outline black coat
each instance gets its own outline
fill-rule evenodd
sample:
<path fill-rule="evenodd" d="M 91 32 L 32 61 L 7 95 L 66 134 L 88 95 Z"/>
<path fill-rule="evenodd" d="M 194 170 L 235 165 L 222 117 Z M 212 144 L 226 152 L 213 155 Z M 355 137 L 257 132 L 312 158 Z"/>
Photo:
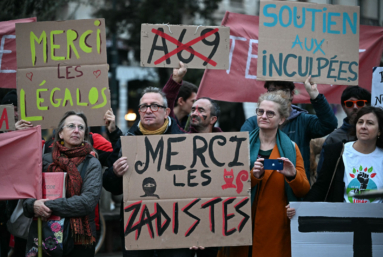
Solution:
<path fill-rule="evenodd" d="M 341 155 L 343 147 L 343 142 L 338 142 L 338 143 L 326 145 L 324 147 L 324 159 L 323 164 L 319 173 L 318 179 L 304 199 L 304 201 L 317 202 L 344 202 L 344 196 L 345 184 L 343 180 L 344 178 L 344 170 L 345 170 L 342 156 Z M 336 164 L 339 158 L 339 162 L 331 187 L 330 186 L 331 180 L 335 171 Z M 326 200 L 326 195 L 328 191 L 329 187 L 330 189 Z"/>

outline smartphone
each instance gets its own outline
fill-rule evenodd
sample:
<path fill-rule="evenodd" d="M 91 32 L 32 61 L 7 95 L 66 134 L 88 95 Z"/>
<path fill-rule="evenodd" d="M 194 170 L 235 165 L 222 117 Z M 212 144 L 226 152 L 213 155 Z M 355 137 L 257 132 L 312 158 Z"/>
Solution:
<path fill-rule="evenodd" d="M 283 170 L 284 162 L 283 160 L 273 159 L 265 159 L 264 162 L 264 169 L 267 170 Z"/>

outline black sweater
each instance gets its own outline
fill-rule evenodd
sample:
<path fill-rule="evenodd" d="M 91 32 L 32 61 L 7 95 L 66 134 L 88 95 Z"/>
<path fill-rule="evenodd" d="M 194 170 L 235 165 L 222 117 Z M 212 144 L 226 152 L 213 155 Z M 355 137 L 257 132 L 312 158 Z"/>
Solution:
<path fill-rule="evenodd" d="M 344 202 L 344 194 L 345 184 L 343 180 L 344 176 L 344 166 L 343 159 L 341 155 L 343 147 L 343 142 L 338 142 L 338 143 L 326 145 L 324 147 L 324 159 L 323 164 L 319 173 L 318 179 L 304 199 L 304 201 L 317 202 Z M 336 164 L 339 158 L 340 158 L 338 166 L 332 183 L 330 188 L 331 180 L 335 170 Z M 326 200 L 326 195 L 328 191 L 329 187 L 330 187 L 329 193 Z"/>

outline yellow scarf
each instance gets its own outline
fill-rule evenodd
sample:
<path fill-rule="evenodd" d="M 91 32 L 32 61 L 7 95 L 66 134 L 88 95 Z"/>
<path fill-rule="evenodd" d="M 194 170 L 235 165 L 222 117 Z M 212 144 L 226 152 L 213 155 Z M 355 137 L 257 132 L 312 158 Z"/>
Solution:
<path fill-rule="evenodd" d="M 148 130 L 143 127 L 141 121 L 139 124 L 139 129 L 143 135 L 160 135 L 164 133 L 167 128 L 169 123 L 169 119 L 167 117 L 163 125 L 158 129 L 153 131 L 149 130 Z"/>

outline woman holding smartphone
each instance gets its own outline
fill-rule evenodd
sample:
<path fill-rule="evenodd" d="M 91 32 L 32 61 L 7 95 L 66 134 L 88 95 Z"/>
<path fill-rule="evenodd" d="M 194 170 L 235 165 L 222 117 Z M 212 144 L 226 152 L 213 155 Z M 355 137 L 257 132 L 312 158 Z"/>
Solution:
<path fill-rule="evenodd" d="M 225 248 L 220 255 L 229 256 L 239 256 L 243 257 L 254 256 L 282 257 L 291 256 L 290 227 L 290 222 L 286 215 L 286 205 L 291 201 L 296 201 L 310 190 L 310 186 L 305 173 L 303 160 L 297 145 L 284 133 L 279 128 L 286 120 L 289 116 L 291 103 L 287 95 L 281 91 L 266 93 L 260 96 L 258 102 L 258 108 L 256 109 L 258 128 L 249 133 L 250 145 L 251 180 L 252 194 L 251 192 L 252 207 L 253 235 L 253 242 L 252 246 Z M 264 162 L 269 159 L 282 160 L 283 165 L 281 170 L 264 170 Z"/>

